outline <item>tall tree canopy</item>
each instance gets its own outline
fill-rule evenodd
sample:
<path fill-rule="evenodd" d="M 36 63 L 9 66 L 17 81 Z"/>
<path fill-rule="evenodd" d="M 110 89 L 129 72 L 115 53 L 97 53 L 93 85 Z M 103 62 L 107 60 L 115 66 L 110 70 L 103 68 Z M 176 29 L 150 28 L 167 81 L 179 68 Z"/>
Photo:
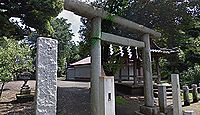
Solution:
<path fill-rule="evenodd" d="M 162 33 L 162 37 L 158 39 L 151 39 L 162 47 L 166 47 L 170 48 L 179 47 L 185 51 L 192 48 L 193 49 L 193 53 L 199 49 L 198 43 L 199 35 L 197 31 L 188 31 L 192 28 L 199 28 L 200 16 L 200 1 L 198 0 L 181 1 L 173 0 L 135 0 L 110 0 L 102 2 L 96 2 L 92 3 L 92 5 L 104 8 L 107 11 L 115 15 L 118 15 L 132 21 L 143 25 Z M 136 39 L 138 39 L 137 33 L 132 33 L 122 30 L 118 25 L 114 23 L 110 20 L 105 19 L 102 23 L 102 31 L 112 33 L 119 35 Z M 82 18 L 83 25 L 80 32 L 84 40 L 80 43 L 82 44 L 81 48 L 83 49 L 90 46 L 89 40 L 91 23 L 88 19 Z M 196 37 L 190 37 L 189 33 L 195 33 Z M 196 41 L 196 45 L 191 45 L 192 41 Z M 170 65 L 173 64 L 172 60 L 169 59 Z M 108 45 L 105 45 L 106 48 L 103 49 L 108 49 Z M 193 55 L 193 57 L 197 57 L 197 55 Z M 191 44 L 185 44 L 189 42 Z M 88 52 L 83 54 L 89 54 Z M 197 64 L 197 61 L 193 62 Z"/>
<path fill-rule="evenodd" d="M 38 33 L 47 35 L 51 33 L 52 33 L 52 29 L 50 25 L 50 21 L 52 18 L 57 16 L 59 12 L 61 12 L 63 6 L 63 2 L 59 0 L 1 0 L 0 3 L 0 21 L 1 19 L 0 28 L 0 36 L 14 36 L 18 38 L 23 38 L 24 30 L 29 31 L 30 31 L 30 27 L 35 28 Z M 21 23 L 26 25 L 26 27 L 25 28 L 21 27 L 17 24 L 14 22 L 10 21 L 11 16 L 12 17 L 20 18 L 21 19 Z"/>
<path fill-rule="evenodd" d="M 155 1 L 149 0 L 130 0 L 132 1 L 124 0 L 117 0 L 119 1 L 112 0 L 108 0 L 108 2 L 104 4 L 105 9 L 114 14 L 119 15 L 127 19 L 132 21 L 146 26 L 150 28 L 158 31 L 162 33 L 162 39 L 157 40 L 157 42 L 162 41 L 161 45 L 171 48 L 178 45 L 179 40 L 183 37 L 183 32 L 187 32 L 189 28 L 194 28 L 197 23 L 197 20 L 199 23 L 200 9 L 200 1 L 197 0 L 195 1 L 186 2 L 174 0 L 153 0 Z"/>
<path fill-rule="evenodd" d="M 73 35 L 71 30 L 69 29 L 71 25 L 66 22 L 67 20 L 63 18 L 59 19 L 55 17 L 60 13 L 63 8 L 63 1 L 61 0 L 0 0 L 0 21 L 1 19 L 0 28 L 0 37 L 4 37 L 5 36 L 10 39 L 21 40 L 23 39 L 29 43 L 29 47 L 33 48 L 32 57 L 35 61 L 36 53 L 36 41 L 37 37 L 41 36 L 45 36 L 53 38 L 58 40 L 59 43 L 58 48 L 59 52 L 58 53 L 58 61 L 59 69 L 62 74 L 65 69 L 65 62 L 70 62 L 75 60 L 79 58 L 79 55 L 77 55 L 78 49 L 75 43 L 71 41 Z"/>
<path fill-rule="evenodd" d="M 72 40 L 71 42 L 73 34 L 71 30 L 69 29 L 71 25 L 70 23 L 67 23 L 67 19 L 61 18 L 55 18 L 55 19 L 51 21 L 51 25 L 53 29 L 53 32 L 51 36 L 55 39 L 59 40 L 58 41 L 58 61 L 59 71 L 59 75 L 64 74 L 64 73 L 66 69 L 66 63 L 69 63 L 79 59 L 80 57 L 78 53 L 78 47 Z"/>
<path fill-rule="evenodd" d="M 178 45 L 179 41 L 183 38 L 184 34 L 182 33 L 186 33 L 190 28 L 194 28 L 196 26 L 195 25 L 199 24 L 200 10 L 200 1 L 182 2 L 174 0 L 161 0 L 163 1 L 157 0 L 154 1 L 150 0 L 116 0 L 109 0 L 106 2 L 100 3 L 94 2 L 93 5 L 102 7 L 109 12 L 123 17 L 134 22 L 144 25 L 150 28 L 158 31 L 162 33 L 162 39 L 157 39 L 156 42 L 163 46 L 167 47 L 172 48 Z M 102 24 L 102 27 L 103 31 L 106 31 L 124 36 L 130 35 L 130 31 L 127 35 L 127 32 L 119 28 L 109 20 L 104 20 Z M 87 28 L 83 27 L 81 27 L 81 29 L 80 33 L 84 36 L 86 36 L 82 38 L 87 38 L 90 36 L 85 34 L 89 32 L 87 29 L 90 28 L 90 22 L 87 20 L 83 18 L 82 20 L 83 24 L 87 26 Z"/>

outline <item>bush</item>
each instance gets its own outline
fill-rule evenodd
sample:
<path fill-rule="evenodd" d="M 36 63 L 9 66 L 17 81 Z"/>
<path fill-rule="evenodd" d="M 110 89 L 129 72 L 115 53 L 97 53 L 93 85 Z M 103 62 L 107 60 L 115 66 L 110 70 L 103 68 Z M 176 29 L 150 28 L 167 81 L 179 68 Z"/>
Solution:
<path fill-rule="evenodd" d="M 187 85 L 191 86 L 191 84 L 196 84 L 200 83 L 200 65 L 196 64 L 195 65 L 193 68 L 191 66 L 187 71 L 183 71 L 180 75 L 181 85 Z"/>

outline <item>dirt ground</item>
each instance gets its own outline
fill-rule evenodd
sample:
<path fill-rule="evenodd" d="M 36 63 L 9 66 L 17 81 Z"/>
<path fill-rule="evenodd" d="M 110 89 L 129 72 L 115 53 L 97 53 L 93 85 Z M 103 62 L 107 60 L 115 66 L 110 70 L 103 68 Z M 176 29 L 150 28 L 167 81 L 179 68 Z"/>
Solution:
<path fill-rule="evenodd" d="M 57 115 L 90 115 L 90 95 L 89 86 L 90 86 L 89 82 L 78 82 L 64 81 L 58 80 L 57 87 L 58 85 L 58 91 L 57 100 L 58 98 L 57 105 Z M 34 115 L 34 108 L 35 102 L 33 102 L 19 103 L 15 101 L 16 99 L 15 95 L 19 92 L 20 88 L 23 83 L 23 81 L 15 81 L 6 84 L 2 96 L 2 98 L 0 98 L 0 115 Z M 129 102 L 123 105 L 117 105 L 116 108 L 116 115 L 134 115 L 134 111 L 139 110 L 139 106 L 143 104 L 145 102 L 144 101 L 143 97 L 134 97 L 126 95 L 123 95 L 123 98 Z M 195 103 L 190 106 L 183 107 L 184 110 L 194 110 L 196 114 L 196 115 L 200 115 L 200 101 L 199 103 Z M 32 89 L 32 93 L 34 93 L 35 87 L 35 81 L 28 81 L 28 83 Z M 170 104 L 169 107 L 168 115 L 172 114 L 171 113 Z"/>
<path fill-rule="evenodd" d="M 187 106 L 183 107 L 183 110 L 193 110 L 195 113 L 195 115 L 200 115 L 200 101 L 197 103 L 193 103 L 189 105 L 191 106 Z"/>
<path fill-rule="evenodd" d="M 90 115 L 90 93 L 89 88 L 90 84 L 87 82 L 80 82 L 62 81 L 58 80 L 57 87 L 58 85 L 58 91 L 57 100 L 58 98 L 57 105 L 57 115 Z M 0 100 L 0 115 L 34 115 L 34 102 L 20 103 L 19 103 L 15 101 L 16 99 L 15 95 L 19 92 L 20 88 L 23 83 L 23 81 L 13 81 L 15 82 L 10 82 L 5 85 L 5 89 L 3 92 L 2 98 Z M 143 97 L 138 97 L 122 96 L 129 102 L 124 105 L 117 105 L 116 108 L 116 115 L 134 115 L 135 110 L 139 110 L 139 106 L 142 105 L 144 100 Z M 33 93 L 35 89 L 35 81 L 29 81 L 28 83 L 30 86 Z"/>

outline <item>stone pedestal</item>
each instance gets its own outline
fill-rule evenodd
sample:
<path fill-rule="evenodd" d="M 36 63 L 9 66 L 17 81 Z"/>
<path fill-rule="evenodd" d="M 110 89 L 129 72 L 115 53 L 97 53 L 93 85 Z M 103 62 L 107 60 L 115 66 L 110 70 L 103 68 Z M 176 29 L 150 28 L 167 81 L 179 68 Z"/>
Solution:
<path fill-rule="evenodd" d="M 166 113 L 167 103 L 167 97 L 166 90 L 166 86 L 160 84 L 159 86 L 158 84 L 158 98 L 159 104 L 160 112 L 165 113 Z"/>
<path fill-rule="evenodd" d="M 29 85 L 27 85 L 28 79 L 30 78 L 25 78 L 24 76 L 24 83 L 21 88 L 20 91 L 20 93 L 18 94 L 16 94 L 16 98 L 18 102 L 25 102 L 30 101 L 34 101 L 34 94 L 31 94 L 31 89 Z"/>
<path fill-rule="evenodd" d="M 183 96 L 184 102 L 184 106 L 189 106 L 190 105 L 189 92 L 189 87 L 187 86 L 183 86 L 182 90 L 183 88 Z"/>
<path fill-rule="evenodd" d="M 159 115 L 159 108 L 157 107 L 148 107 L 143 105 L 141 106 L 140 107 L 140 111 L 136 111 L 135 114 L 138 115 Z"/>
<path fill-rule="evenodd" d="M 113 76 L 104 76 L 100 77 L 100 106 L 99 104 L 100 110 L 100 115 L 115 115 L 115 99 L 114 78 Z"/>
<path fill-rule="evenodd" d="M 192 84 L 192 90 L 193 100 L 194 104 L 196 101 L 197 103 L 199 99 L 198 98 L 198 93 L 197 89 L 198 89 L 196 84 Z"/>
<path fill-rule="evenodd" d="M 140 106 L 140 110 L 142 114 L 143 113 L 145 115 L 158 115 L 158 108 L 156 107 L 150 107 L 144 106 Z"/>
<path fill-rule="evenodd" d="M 172 89 L 173 104 L 173 115 L 183 115 L 182 109 L 182 105 L 180 91 L 179 76 L 178 74 L 171 74 Z"/>

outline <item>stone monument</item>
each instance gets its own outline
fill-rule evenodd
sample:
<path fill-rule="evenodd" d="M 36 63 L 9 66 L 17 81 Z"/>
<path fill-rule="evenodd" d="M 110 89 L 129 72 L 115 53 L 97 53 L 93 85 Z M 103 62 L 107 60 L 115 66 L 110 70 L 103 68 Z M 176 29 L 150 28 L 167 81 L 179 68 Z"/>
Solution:
<path fill-rule="evenodd" d="M 37 40 L 37 47 L 36 72 L 36 115 L 56 115 L 57 94 L 57 63 L 58 41 L 54 39 L 43 37 L 39 37 Z"/>
<path fill-rule="evenodd" d="M 30 81 L 31 73 L 29 72 L 24 72 L 20 74 L 19 79 L 24 80 L 24 84 L 22 86 L 20 90 L 20 93 L 15 95 L 17 96 L 16 97 L 18 102 L 22 102 L 33 101 L 34 100 L 34 96 L 35 95 L 31 94 L 31 89 L 29 85 L 27 83 L 29 79 Z"/>

